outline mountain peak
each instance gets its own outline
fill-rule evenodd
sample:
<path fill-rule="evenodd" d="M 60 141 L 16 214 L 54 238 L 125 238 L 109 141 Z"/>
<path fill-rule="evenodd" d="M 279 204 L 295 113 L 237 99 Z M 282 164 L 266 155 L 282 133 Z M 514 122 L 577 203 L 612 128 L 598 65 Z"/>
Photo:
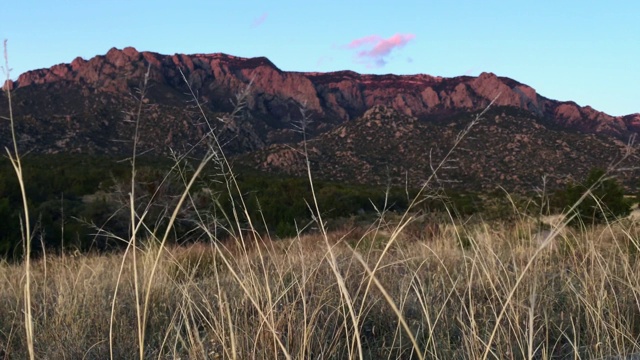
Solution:
<path fill-rule="evenodd" d="M 138 86 L 150 65 L 152 82 L 175 88 L 183 95 L 185 91 L 181 71 L 194 89 L 207 101 L 221 104 L 222 108 L 228 107 L 228 99 L 252 81 L 252 96 L 248 105 L 252 111 L 267 111 L 272 119 L 297 118 L 299 106 L 304 103 L 315 114 L 338 122 L 357 118 L 376 105 L 383 105 L 400 113 L 421 119 L 446 116 L 461 111 L 479 111 L 495 99 L 494 106 L 506 106 L 522 109 L 540 118 L 550 119 L 560 126 L 583 132 L 593 132 L 612 135 L 622 139 L 640 131 L 637 118 L 632 116 L 614 117 L 588 107 L 581 107 L 571 102 L 559 102 L 541 96 L 533 88 L 509 78 L 499 76 L 491 72 L 483 72 L 477 77 L 465 76 L 446 78 L 424 74 L 410 75 L 376 75 L 360 74 L 349 70 L 325 73 L 313 72 L 283 72 L 266 57 L 245 58 L 221 53 L 164 55 L 125 47 L 124 49 L 112 48 L 104 56 L 96 56 L 88 60 L 76 58 L 69 64 L 60 64 L 47 69 L 31 71 L 21 75 L 16 82 L 8 85 L 16 89 L 37 85 L 53 85 L 67 83 L 115 94 L 131 92 L 131 86 Z"/>
<path fill-rule="evenodd" d="M 10 80 L 5 80 L 1 89 L 2 91 L 6 91 L 9 90 L 9 91 L 13 90 L 14 86 L 14 83 Z"/>
<path fill-rule="evenodd" d="M 309 149 L 312 164 L 328 164 L 314 169 L 332 180 L 385 182 L 387 174 L 403 175 L 417 185 L 426 178 L 431 170 L 428 162 L 437 160 L 454 141 L 463 122 L 484 109 L 495 99 L 494 106 L 459 150 L 460 166 L 448 166 L 447 178 L 492 186 L 503 180 L 521 189 L 537 186 L 542 175 L 558 173 L 580 175 L 591 167 L 606 165 L 619 156 L 630 135 L 640 133 L 640 114 L 616 117 L 570 102 L 555 101 L 539 95 L 535 89 L 512 79 L 484 71 L 478 77 L 466 76 L 447 78 L 427 75 L 361 74 L 351 71 L 312 73 L 281 71 L 266 57 L 244 58 L 222 53 L 164 55 L 128 47 L 123 49 L 112 48 L 105 54 L 87 60 L 77 57 L 72 62 L 24 73 L 15 81 L 2 85 L 13 90 L 19 147 L 38 153 L 86 153 L 125 156 L 131 153 L 133 133 L 131 110 L 140 108 L 139 100 L 132 97 L 148 73 L 148 89 L 140 118 L 139 149 L 158 154 L 174 151 L 191 151 L 191 144 L 202 143 L 202 138 L 214 128 L 227 155 L 243 157 L 257 154 L 257 164 L 276 171 L 304 171 L 305 163 L 292 148 L 302 138 L 295 125 L 301 118 L 300 109 L 303 105 L 313 120 L 308 127 L 308 139 L 315 141 Z M 231 99 L 250 85 L 242 116 L 211 126 L 202 117 L 217 119 L 234 110 Z M 9 146 L 10 135 L 6 127 L 0 127 L 0 146 Z M 194 112 L 191 90 L 203 108 Z M 0 102 L 0 117 L 8 117 L 6 103 Z"/>
<path fill-rule="evenodd" d="M 109 50 L 105 56 L 106 60 L 117 67 L 121 67 L 126 64 L 139 59 L 140 54 L 135 48 L 131 47 L 126 47 L 121 50 L 114 47 Z"/>

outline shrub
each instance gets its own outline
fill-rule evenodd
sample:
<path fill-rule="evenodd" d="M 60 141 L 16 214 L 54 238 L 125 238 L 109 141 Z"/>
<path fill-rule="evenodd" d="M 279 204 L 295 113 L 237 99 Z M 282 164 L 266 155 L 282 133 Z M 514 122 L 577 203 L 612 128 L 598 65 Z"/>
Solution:
<path fill-rule="evenodd" d="M 570 183 L 560 195 L 566 212 L 577 203 L 577 205 L 574 210 L 576 215 L 571 222 L 572 225 L 583 224 L 596 224 L 608 222 L 616 218 L 627 216 L 631 210 L 631 205 L 628 200 L 624 198 L 624 190 L 620 184 L 614 179 L 606 176 L 606 171 L 596 168 L 591 170 L 584 183 Z M 582 201 L 580 200 L 587 191 L 591 192 Z"/>

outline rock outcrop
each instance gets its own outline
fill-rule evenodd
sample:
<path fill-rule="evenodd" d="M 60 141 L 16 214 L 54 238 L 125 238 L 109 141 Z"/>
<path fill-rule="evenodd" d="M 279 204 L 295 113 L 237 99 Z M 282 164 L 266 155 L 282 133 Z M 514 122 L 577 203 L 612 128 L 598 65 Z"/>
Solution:
<path fill-rule="evenodd" d="M 385 184 L 389 180 L 418 186 L 433 177 L 432 170 L 456 140 L 458 134 L 479 111 L 495 100 L 492 110 L 457 151 L 454 164 L 446 164 L 438 179 L 450 180 L 456 186 L 486 189 L 502 184 L 508 188 L 527 191 L 539 186 L 543 176 L 554 175 L 558 186 L 570 178 L 581 178 L 592 166 L 606 166 L 623 155 L 629 138 L 640 131 L 640 113 L 617 117 L 570 102 L 560 102 L 546 98 L 527 85 L 490 73 L 449 78 L 426 75 L 369 75 L 346 71 L 323 73 L 282 71 L 266 58 L 244 58 L 223 54 L 164 55 L 127 48 L 121 50 L 113 48 L 105 55 L 88 59 L 76 58 L 70 63 L 24 73 L 14 82 L 7 82 L 3 87 L 12 91 L 13 109 L 20 149 L 31 152 L 108 154 L 124 157 L 131 155 L 134 133 L 138 128 L 137 151 L 144 153 L 194 152 L 206 150 L 214 133 L 228 156 L 263 170 L 301 175 L 306 171 L 306 159 L 300 154 L 304 147 L 317 175 L 331 180 Z M 309 146 L 301 146 L 301 107 L 312 121 L 304 123 Z M 8 146 L 11 138 L 7 126 L 0 128 L 0 147 Z M 8 117 L 7 102 L 0 102 L 0 117 Z M 239 100 L 243 101 L 240 111 L 229 116 Z M 246 97 L 240 100 L 235 96 L 248 87 Z M 627 183 L 640 176 L 636 170 Z"/>
<path fill-rule="evenodd" d="M 163 55 L 151 52 L 141 52 L 129 47 L 121 50 L 113 48 L 105 56 L 97 56 L 87 61 L 78 57 L 69 64 L 63 64 L 22 74 L 12 86 L 16 89 L 32 86 L 62 82 L 112 93 L 123 93 L 140 84 L 147 70 L 152 82 L 168 86 L 182 92 L 186 90 L 183 76 L 201 99 L 223 110 L 229 110 L 228 99 L 251 81 L 253 89 L 247 103 L 249 110 L 266 115 L 281 126 L 283 119 L 296 119 L 299 115 L 299 107 L 303 104 L 319 118 L 335 124 L 356 118 L 375 105 L 389 106 L 402 113 L 420 118 L 448 116 L 461 111 L 475 111 L 483 108 L 497 97 L 495 104 L 522 109 L 567 129 L 588 133 L 600 133 L 614 136 L 622 139 L 640 131 L 637 114 L 621 117 L 611 116 L 588 107 L 581 107 L 571 102 L 558 102 L 541 96 L 532 88 L 517 81 L 490 73 L 483 73 L 477 77 L 464 76 L 449 78 L 436 77 L 422 74 L 414 75 L 366 75 L 348 71 L 319 73 L 284 72 L 266 58 L 243 58 L 223 54 Z"/>

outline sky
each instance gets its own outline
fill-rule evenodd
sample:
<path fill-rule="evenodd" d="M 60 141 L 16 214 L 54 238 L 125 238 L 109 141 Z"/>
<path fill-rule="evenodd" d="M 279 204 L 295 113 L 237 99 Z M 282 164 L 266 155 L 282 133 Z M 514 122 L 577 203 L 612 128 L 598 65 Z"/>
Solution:
<path fill-rule="evenodd" d="M 612 115 L 624 115 L 640 112 L 640 0 L 580 0 L 495 1 L 489 0 L 342 1 L 227 0 L 223 1 L 107 0 L 1 0 L 0 40 L 7 40 L 11 79 L 26 71 L 70 62 L 78 56 L 88 59 L 97 55 L 104 55 L 112 47 L 123 48 L 131 45 L 140 51 L 151 51 L 163 54 L 220 52 L 243 57 L 265 56 L 284 71 L 327 71 L 352 70 L 360 73 L 383 74 L 424 74 L 447 77 L 466 75 L 478 76 L 482 71 L 508 77 L 535 88 L 542 96 L 563 101 L 574 101 L 582 106 L 588 105 Z"/>

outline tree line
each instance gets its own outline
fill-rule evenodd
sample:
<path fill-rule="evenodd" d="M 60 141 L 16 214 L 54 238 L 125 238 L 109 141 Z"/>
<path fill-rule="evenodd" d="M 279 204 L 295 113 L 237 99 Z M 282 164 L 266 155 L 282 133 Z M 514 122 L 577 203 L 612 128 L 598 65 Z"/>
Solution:
<path fill-rule="evenodd" d="M 23 160 L 24 178 L 33 229 L 33 252 L 37 254 L 43 250 L 58 251 L 62 250 L 99 251 L 122 248 L 130 237 L 131 221 L 130 217 L 131 167 L 129 162 L 106 157 L 68 154 L 44 155 L 29 154 Z M 179 213 L 171 232 L 171 241 L 180 243 L 198 240 L 211 234 L 221 241 L 241 231 L 250 229 L 276 237 L 288 237 L 300 232 L 313 230 L 311 207 L 314 201 L 308 179 L 277 176 L 239 167 L 232 177 L 213 163 L 202 175 Z M 167 221 L 196 165 L 187 161 L 177 162 L 162 159 L 141 157 L 137 162 L 133 205 L 138 215 L 145 214 L 140 237 L 146 240 L 166 231 Z M 543 199 L 534 194 L 514 197 L 527 204 L 537 202 L 540 206 L 522 206 L 522 211 L 555 213 L 565 211 L 580 200 L 572 224 L 587 224 L 603 222 L 629 213 L 631 204 L 620 185 L 601 170 L 594 169 L 584 181 L 572 183 Z M 355 217 L 373 220 L 379 211 L 405 211 L 417 193 L 417 189 L 393 188 L 315 181 L 314 186 L 317 201 L 325 220 Z M 430 213 L 445 213 L 457 217 L 480 216 L 506 218 L 513 212 L 512 201 L 504 201 L 504 194 L 482 194 L 445 191 L 424 194 L 413 210 Z M 0 159 L 0 256 L 18 259 L 22 253 L 22 207 L 18 181 L 8 159 Z M 591 195 L 581 198 L 587 189 L 591 189 Z"/>

